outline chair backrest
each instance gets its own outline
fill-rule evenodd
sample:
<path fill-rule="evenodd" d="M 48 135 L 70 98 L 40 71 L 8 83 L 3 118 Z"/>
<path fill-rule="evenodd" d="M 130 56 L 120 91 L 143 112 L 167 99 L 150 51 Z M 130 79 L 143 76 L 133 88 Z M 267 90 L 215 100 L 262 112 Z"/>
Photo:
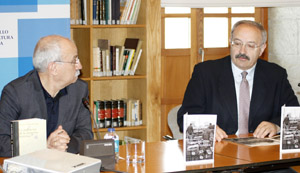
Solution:
<path fill-rule="evenodd" d="M 177 113 L 179 109 L 182 106 L 180 105 L 179 105 L 175 107 L 170 110 L 168 114 L 168 125 L 171 130 L 174 139 L 183 139 L 183 132 L 182 134 L 179 130 L 179 127 L 177 123 Z"/>

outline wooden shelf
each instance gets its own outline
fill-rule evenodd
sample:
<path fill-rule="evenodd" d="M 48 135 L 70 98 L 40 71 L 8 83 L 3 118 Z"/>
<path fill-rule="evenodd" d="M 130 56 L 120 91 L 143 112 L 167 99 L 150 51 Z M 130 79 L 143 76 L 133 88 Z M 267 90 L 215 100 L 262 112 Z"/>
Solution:
<path fill-rule="evenodd" d="M 122 80 L 137 79 L 145 79 L 146 77 L 146 75 L 136 75 L 132 76 L 110 76 L 96 77 L 92 77 L 92 80 L 98 81 L 101 80 Z"/>
<path fill-rule="evenodd" d="M 143 125 L 144 126 L 137 126 L 123 127 L 114 127 L 115 131 L 121 131 L 136 130 L 147 129 L 147 126 Z M 101 128 L 100 127 L 99 132 L 107 132 L 108 128 Z M 93 131 L 94 132 L 98 131 L 94 128 Z"/>
<path fill-rule="evenodd" d="M 160 1 L 142 0 L 137 22 L 137 24 L 123 25 L 95 25 L 91 24 L 92 20 L 92 0 L 87 0 L 88 9 L 87 18 L 88 25 L 71 25 L 71 36 L 78 48 L 78 55 L 83 68 L 81 69 L 82 74 L 80 78 L 88 83 L 89 87 L 89 96 L 91 104 L 95 100 L 128 99 L 139 99 L 142 104 L 142 113 L 143 125 L 139 126 L 123 127 L 115 128 L 121 140 L 125 136 L 129 136 L 142 139 L 151 142 L 160 140 L 160 112 L 161 71 L 160 67 L 161 61 L 161 47 L 160 42 L 161 32 Z M 93 47 L 98 47 L 98 39 L 105 39 L 109 40 L 111 45 L 123 45 L 126 38 L 138 38 L 143 41 L 142 48 L 143 52 L 141 56 L 139 64 L 136 70 L 136 75 L 132 76 L 117 76 L 93 77 Z M 100 128 L 99 132 L 106 132 L 108 128 Z M 93 129 L 94 134 L 97 130 Z"/>

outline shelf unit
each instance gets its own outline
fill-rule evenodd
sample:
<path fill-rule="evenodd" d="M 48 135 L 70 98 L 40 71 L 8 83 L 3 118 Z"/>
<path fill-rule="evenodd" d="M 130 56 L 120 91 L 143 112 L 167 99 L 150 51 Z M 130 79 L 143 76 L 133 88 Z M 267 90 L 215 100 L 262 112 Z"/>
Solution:
<path fill-rule="evenodd" d="M 160 96 L 161 76 L 160 67 L 161 61 L 160 32 L 161 28 L 160 15 L 160 1 L 146 0 L 142 0 L 139 14 L 137 24 L 133 25 L 95 25 L 91 24 L 92 18 L 92 0 L 87 0 L 88 8 L 87 12 L 88 16 L 88 25 L 71 25 L 71 36 L 78 48 L 78 53 L 82 66 L 81 74 L 80 78 L 87 82 L 89 86 L 90 98 L 90 104 L 95 100 L 105 100 L 129 98 L 139 99 L 142 103 L 142 110 L 143 126 L 137 126 L 115 128 L 121 140 L 125 136 L 129 136 L 139 138 L 148 141 L 160 141 L 160 119 L 161 115 L 160 110 Z M 97 47 L 97 43 L 99 38 L 110 40 L 110 45 L 123 45 L 126 38 L 138 38 L 144 41 L 142 46 L 143 52 L 135 76 L 93 77 L 93 47 Z M 107 129 L 100 129 L 102 138 Z M 93 129 L 94 133 L 97 131 Z"/>

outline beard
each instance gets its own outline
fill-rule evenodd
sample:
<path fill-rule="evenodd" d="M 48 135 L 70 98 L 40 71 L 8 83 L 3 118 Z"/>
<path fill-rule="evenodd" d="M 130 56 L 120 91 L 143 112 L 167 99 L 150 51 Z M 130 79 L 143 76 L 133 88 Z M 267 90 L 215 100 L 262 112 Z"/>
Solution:
<path fill-rule="evenodd" d="M 80 74 L 80 70 L 77 70 L 75 74 L 75 77 L 78 77 Z"/>
<path fill-rule="evenodd" d="M 238 59 L 239 58 L 243 58 L 249 60 L 251 59 L 245 54 L 240 54 L 242 53 L 238 54 L 234 57 Z"/>

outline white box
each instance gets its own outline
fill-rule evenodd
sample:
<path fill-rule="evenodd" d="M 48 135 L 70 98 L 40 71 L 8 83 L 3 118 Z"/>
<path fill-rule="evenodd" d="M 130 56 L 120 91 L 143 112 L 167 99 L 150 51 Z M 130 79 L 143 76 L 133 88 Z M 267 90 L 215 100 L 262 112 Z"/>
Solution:
<path fill-rule="evenodd" d="M 3 166 L 7 173 L 11 172 L 18 173 L 25 173 L 29 172 L 33 173 L 37 172 L 42 173 L 40 172 L 51 173 L 99 173 L 101 165 L 101 160 L 89 157 L 74 154 L 60 151 L 52 149 L 45 149 L 38 151 L 4 160 L 4 164 Z"/>

